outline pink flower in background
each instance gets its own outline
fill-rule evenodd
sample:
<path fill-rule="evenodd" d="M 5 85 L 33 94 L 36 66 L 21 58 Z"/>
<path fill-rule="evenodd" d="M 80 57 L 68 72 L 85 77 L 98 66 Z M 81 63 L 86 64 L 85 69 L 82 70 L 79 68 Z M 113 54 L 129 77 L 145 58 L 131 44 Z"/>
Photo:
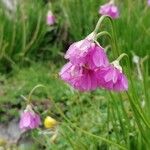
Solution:
<path fill-rule="evenodd" d="M 104 66 L 108 65 L 109 62 L 106 54 L 103 48 L 95 43 L 91 40 L 87 39 L 85 39 L 74 43 L 71 45 L 66 53 L 65 58 L 70 60 L 70 62 L 74 65 L 86 66 L 86 68 L 93 69 Z"/>
<path fill-rule="evenodd" d="M 19 128 L 24 131 L 31 129 L 37 128 L 40 124 L 41 122 L 39 115 L 35 113 L 32 109 L 31 105 L 27 105 L 26 109 L 24 111 L 21 116 L 21 118 L 19 124 Z"/>
<path fill-rule="evenodd" d="M 56 19 L 52 12 L 53 11 L 48 11 L 47 16 L 47 25 L 54 25 L 56 21 Z"/>
<path fill-rule="evenodd" d="M 100 5 L 99 14 L 103 15 L 107 15 L 114 19 L 118 18 L 119 16 L 119 12 L 118 7 L 113 3 L 115 2 L 111 1 L 110 2 L 105 4 L 101 6 Z"/>
<path fill-rule="evenodd" d="M 111 64 L 110 65 L 101 69 L 97 71 L 97 75 L 98 81 L 100 83 L 98 83 L 100 87 L 105 88 L 109 90 L 119 91 L 123 91 L 128 89 L 128 83 L 127 79 L 123 73 L 122 74 L 122 70 L 121 66 L 118 67 L 117 65 L 117 67 Z"/>
<path fill-rule="evenodd" d="M 78 66 L 78 65 L 76 66 L 69 62 L 69 63 L 66 64 L 61 70 L 59 74 L 61 76 L 62 80 L 64 80 L 65 81 L 76 89 L 80 90 L 81 91 L 86 91 L 95 90 L 97 87 L 97 80 L 96 76 L 95 71 L 82 66 Z"/>
<path fill-rule="evenodd" d="M 150 5 L 150 0 L 147 0 L 147 3 L 149 7 Z"/>

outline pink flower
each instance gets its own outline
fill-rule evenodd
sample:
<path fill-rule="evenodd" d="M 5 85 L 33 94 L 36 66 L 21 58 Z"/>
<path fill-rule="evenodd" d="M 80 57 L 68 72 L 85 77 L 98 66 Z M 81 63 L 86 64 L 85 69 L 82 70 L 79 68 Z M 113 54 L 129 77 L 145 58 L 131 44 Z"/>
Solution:
<path fill-rule="evenodd" d="M 109 63 L 107 56 L 103 48 L 99 45 L 98 45 L 91 40 L 86 38 L 86 39 L 76 42 L 71 45 L 66 53 L 65 58 L 70 60 L 70 62 L 74 65 L 86 66 L 87 68 L 92 69 L 96 69 L 98 67 L 107 66 Z"/>
<path fill-rule="evenodd" d="M 76 66 L 69 62 L 69 63 L 66 64 L 61 70 L 59 74 L 61 76 L 62 80 L 64 80 L 65 81 L 76 89 L 80 90 L 81 91 L 86 91 L 95 90 L 97 87 L 97 80 L 96 75 L 94 70 L 89 69 L 85 67 L 76 65 Z"/>
<path fill-rule="evenodd" d="M 50 26 L 55 24 L 56 20 L 55 16 L 53 15 L 52 11 L 48 11 L 47 16 L 47 25 L 51 25 Z"/>
<path fill-rule="evenodd" d="M 63 80 L 69 84 L 76 89 L 82 91 L 89 91 L 94 90 L 97 88 L 105 88 L 109 90 L 119 91 L 123 91 L 128 89 L 128 83 L 126 77 L 123 75 L 121 66 L 119 64 L 120 59 L 126 54 L 124 54 L 119 56 L 118 59 L 110 64 L 106 54 L 104 50 L 98 43 L 94 42 L 95 40 L 95 35 L 93 31 L 89 36 L 82 40 L 74 43 L 71 45 L 66 53 L 65 58 L 70 60 L 69 61 L 61 70 L 59 74 L 62 80 Z"/>
<path fill-rule="evenodd" d="M 99 14 L 103 15 L 107 15 L 113 18 L 114 19 L 118 18 L 119 16 L 119 12 L 118 7 L 113 3 L 115 2 L 110 1 L 110 2 L 105 4 L 101 6 L 100 5 Z"/>
<path fill-rule="evenodd" d="M 150 0 L 147 0 L 147 3 L 149 7 L 150 5 Z"/>
<path fill-rule="evenodd" d="M 41 122 L 39 115 L 35 113 L 32 109 L 31 105 L 27 105 L 26 109 L 24 111 L 21 116 L 21 118 L 19 124 L 19 128 L 24 131 L 31 129 L 37 128 L 40 124 Z"/>
<path fill-rule="evenodd" d="M 99 87 L 105 88 L 109 90 L 119 91 L 123 91 L 128 89 L 128 83 L 127 79 L 123 73 L 122 74 L 122 70 L 121 66 L 115 66 L 112 64 L 108 65 L 110 66 L 104 67 L 101 69 L 97 71 L 97 75 Z"/>

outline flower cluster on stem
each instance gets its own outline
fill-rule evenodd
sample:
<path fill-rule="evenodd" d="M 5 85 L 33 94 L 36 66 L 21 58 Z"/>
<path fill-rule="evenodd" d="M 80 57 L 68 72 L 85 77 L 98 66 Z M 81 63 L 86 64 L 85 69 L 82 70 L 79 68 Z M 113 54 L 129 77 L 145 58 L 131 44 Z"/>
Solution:
<path fill-rule="evenodd" d="M 124 54 L 119 57 L 118 59 L 111 63 L 110 63 L 108 58 L 103 47 L 96 41 L 98 29 L 106 16 L 102 16 L 99 20 L 94 31 L 82 40 L 74 43 L 70 46 L 65 55 L 65 59 L 69 60 L 69 61 L 61 70 L 59 74 L 61 78 L 76 89 L 80 91 L 89 91 L 94 90 L 98 88 L 104 88 L 110 90 L 119 91 L 123 91 L 128 89 L 128 84 L 126 76 L 122 73 L 122 69 L 120 65 L 119 64 L 120 59 L 124 56 Z"/>

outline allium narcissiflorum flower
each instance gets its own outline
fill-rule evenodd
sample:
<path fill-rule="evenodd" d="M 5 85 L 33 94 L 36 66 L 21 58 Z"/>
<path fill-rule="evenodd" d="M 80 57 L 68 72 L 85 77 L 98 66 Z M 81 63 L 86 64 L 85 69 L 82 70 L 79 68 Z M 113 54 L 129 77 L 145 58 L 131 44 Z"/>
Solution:
<path fill-rule="evenodd" d="M 99 14 L 103 15 L 107 15 L 114 19 L 118 18 L 119 16 L 119 12 L 118 7 L 113 3 L 115 2 L 111 1 L 110 2 L 105 4 L 101 6 L 100 5 Z"/>
<path fill-rule="evenodd" d="M 70 63 L 70 62 L 66 64 L 62 69 L 60 73 L 61 78 L 76 89 L 80 90 L 81 91 L 86 91 L 95 90 L 98 86 L 96 76 L 95 70 L 92 70 L 83 66 L 75 65 L 71 64 L 73 63 Z"/>
<path fill-rule="evenodd" d="M 66 53 L 65 58 L 69 60 L 69 61 L 61 70 L 59 74 L 62 80 L 63 80 L 79 91 L 89 91 L 94 90 L 98 88 L 105 88 L 109 90 L 122 91 L 127 90 L 128 86 L 127 80 L 125 76 L 122 73 L 122 69 L 117 60 L 110 64 L 106 54 L 103 48 L 96 42 L 95 41 L 95 34 L 93 31 L 91 34 L 84 39 L 80 41 L 76 42 L 71 45 Z"/>
<path fill-rule="evenodd" d="M 100 87 L 110 90 L 119 91 L 123 91 L 128 89 L 128 82 L 126 76 L 122 73 L 122 69 L 120 65 L 119 66 L 119 62 L 115 61 L 113 61 L 115 62 L 106 67 L 104 67 L 101 69 L 97 71 L 97 75 L 98 81 L 100 83 L 98 83 Z"/>
<path fill-rule="evenodd" d="M 92 39 L 90 39 L 86 38 L 82 40 L 74 43 L 71 45 L 66 53 L 65 58 L 70 60 L 70 62 L 74 65 L 84 66 L 85 67 L 89 69 L 97 69 L 95 68 L 105 66 L 109 64 L 109 62 L 107 58 L 106 54 L 104 50 L 101 46 L 94 43 Z"/>
<path fill-rule="evenodd" d="M 48 11 L 47 16 L 46 20 L 47 18 L 47 25 L 51 25 L 50 26 L 55 24 L 56 20 L 55 16 L 53 15 L 52 11 Z"/>
<path fill-rule="evenodd" d="M 80 90 L 81 91 L 87 91 L 94 90 L 98 87 L 96 75 L 96 70 L 97 70 L 102 67 L 109 65 L 109 62 L 106 54 L 103 48 L 99 45 L 94 42 L 94 33 L 92 33 L 84 39 L 80 41 L 76 42 L 71 45 L 66 53 L 65 58 L 68 59 L 69 59 L 69 61 L 62 69 L 59 75 L 61 76 L 61 78 L 76 89 Z"/>
<path fill-rule="evenodd" d="M 35 113 L 32 109 L 31 105 L 27 105 L 26 109 L 24 111 L 21 116 L 21 118 L 19 124 L 20 129 L 25 131 L 31 129 L 37 128 L 41 123 L 41 121 L 39 115 Z"/>

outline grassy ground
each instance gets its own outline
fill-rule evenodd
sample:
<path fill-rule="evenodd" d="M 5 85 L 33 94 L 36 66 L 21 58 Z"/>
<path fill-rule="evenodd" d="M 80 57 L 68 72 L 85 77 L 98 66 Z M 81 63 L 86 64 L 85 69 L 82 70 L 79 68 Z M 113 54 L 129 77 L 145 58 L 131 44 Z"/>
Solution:
<path fill-rule="evenodd" d="M 0 121 L 7 124 L 9 122 L 14 118 L 19 118 L 19 110 L 25 106 L 25 102 L 21 96 L 22 95 L 27 96 L 30 91 L 34 86 L 38 84 L 44 84 L 47 88 L 47 93 L 42 89 L 38 89 L 34 94 L 32 98 L 33 104 L 37 107 L 38 105 L 38 110 L 42 115 L 43 117 L 47 114 L 51 115 L 58 119 L 62 123 L 59 128 L 62 133 L 58 139 L 58 144 L 53 146 L 58 148 L 58 149 L 70 147 L 67 140 L 64 140 L 69 136 L 73 136 L 72 132 L 68 131 L 67 127 L 62 124 L 65 123 L 65 120 L 60 116 L 58 111 L 52 104 L 51 98 L 55 98 L 54 99 L 57 105 L 61 107 L 61 109 L 70 119 L 72 121 L 78 123 L 76 124 L 84 128 L 89 129 L 94 133 L 101 132 L 105 133 L 104 129 L 106 124 L 106 99 L 103 95 L 103 91 L 99 91 L 91 93 L 84 93 L 86 94 L 76 92 L 71 89 L 60 80 L 58 76 L 58 70 L 54 64 L 50 63 L 46 64 L 42 63 L 35 63 L 29 67 L 21 69 L 17 69 L 13 72 L 7 76 L 1 76 L 0 83 L 1 91 L 0 95 L 1 97 L 0 101 L 2 110 L 0 111 L 1 115 Z M 80 141 L 83 146 L 79 146 L 79 148 L 84 146 L 84 140 L 83 141 L 78 137 L 83 136 L 78 130 L 76 136 L 71 138 L 76 138 L 76 142 Z M 97 108 L 102 110 L 101 112 L 97 112 Z M 11 107 L 10 111 L 6 110 Z M 97 145 L 92 144 L 92 147 Z M 41 141 L 40 145 L 43 142 Z M 62 137 L 65 136 L 65 138 Z"/>
<path fill-rule="evenodd" d="M 87 93 L 80 93 L 75 91 L 59 79 L 58 75 L 59 67 L 55 65 L 51 62 L 47 63 L 38 63 L 33 63 L 30 67 L 22 68 L 23 69 L 17 68 L 10 74 L 1 76 L 0 82 L 1 92 L 1 112 L 0 110 L 1 116 L 0 121 L 6 124 L 14 118 L 19 118 L 19 112 L 21 108 L 25 108 L 25 101 L 20 95 L 27 96 L 30 91 L 34 86 L 38 84 L 42 84 L 46 86 L 47 90 L 40 88 L 36 90 L 32 97 L 33 103 L 36 109 L 40 114 L 43 118 L 47 115 L 52 116 L 60 122 L 58 127 L 59 133 L 56 142 L 52 144 L 50 141 L 50 134 L 44 136 L 40 134 L 41 131 L 36 131 L 30 132 L 30 134 L 34 140 L 35 145 L 39 145 L 41 149 L 44 147 L 54 149 L 80 149 L 84 150 L 89 149 L 89 150 L 98 149 L 107 149 L 109 143 L 112 149 L 115 149 L 117 143 L 122 145 L 126 144 L 128 135 L 133 136 L 133 140 L 130 140 L 130 147 L 136 147 L 136 141 L 135 137 L 138 129 L 133 116 L 128 98 L 126 94 L 119 95 L 114 93 L 110 93 L 103 90 L 97 90 L 93 92 Z M 126 119 L 130 119 L 129 126 Z M 42 125 L 42 133 L 45 130 Z M 139 89 L 138 85 L 136 82 L 136 88 Z M 54 105 L 53 99 L 56 103 Z M 135 78 L 138 77 L 134 74 Z M 8 108 L 11 108 L 8 112 Z M 123 111 L 124 107 L 126 109 Z M 106 139 L 111 140 L 107 141 Z"/>

